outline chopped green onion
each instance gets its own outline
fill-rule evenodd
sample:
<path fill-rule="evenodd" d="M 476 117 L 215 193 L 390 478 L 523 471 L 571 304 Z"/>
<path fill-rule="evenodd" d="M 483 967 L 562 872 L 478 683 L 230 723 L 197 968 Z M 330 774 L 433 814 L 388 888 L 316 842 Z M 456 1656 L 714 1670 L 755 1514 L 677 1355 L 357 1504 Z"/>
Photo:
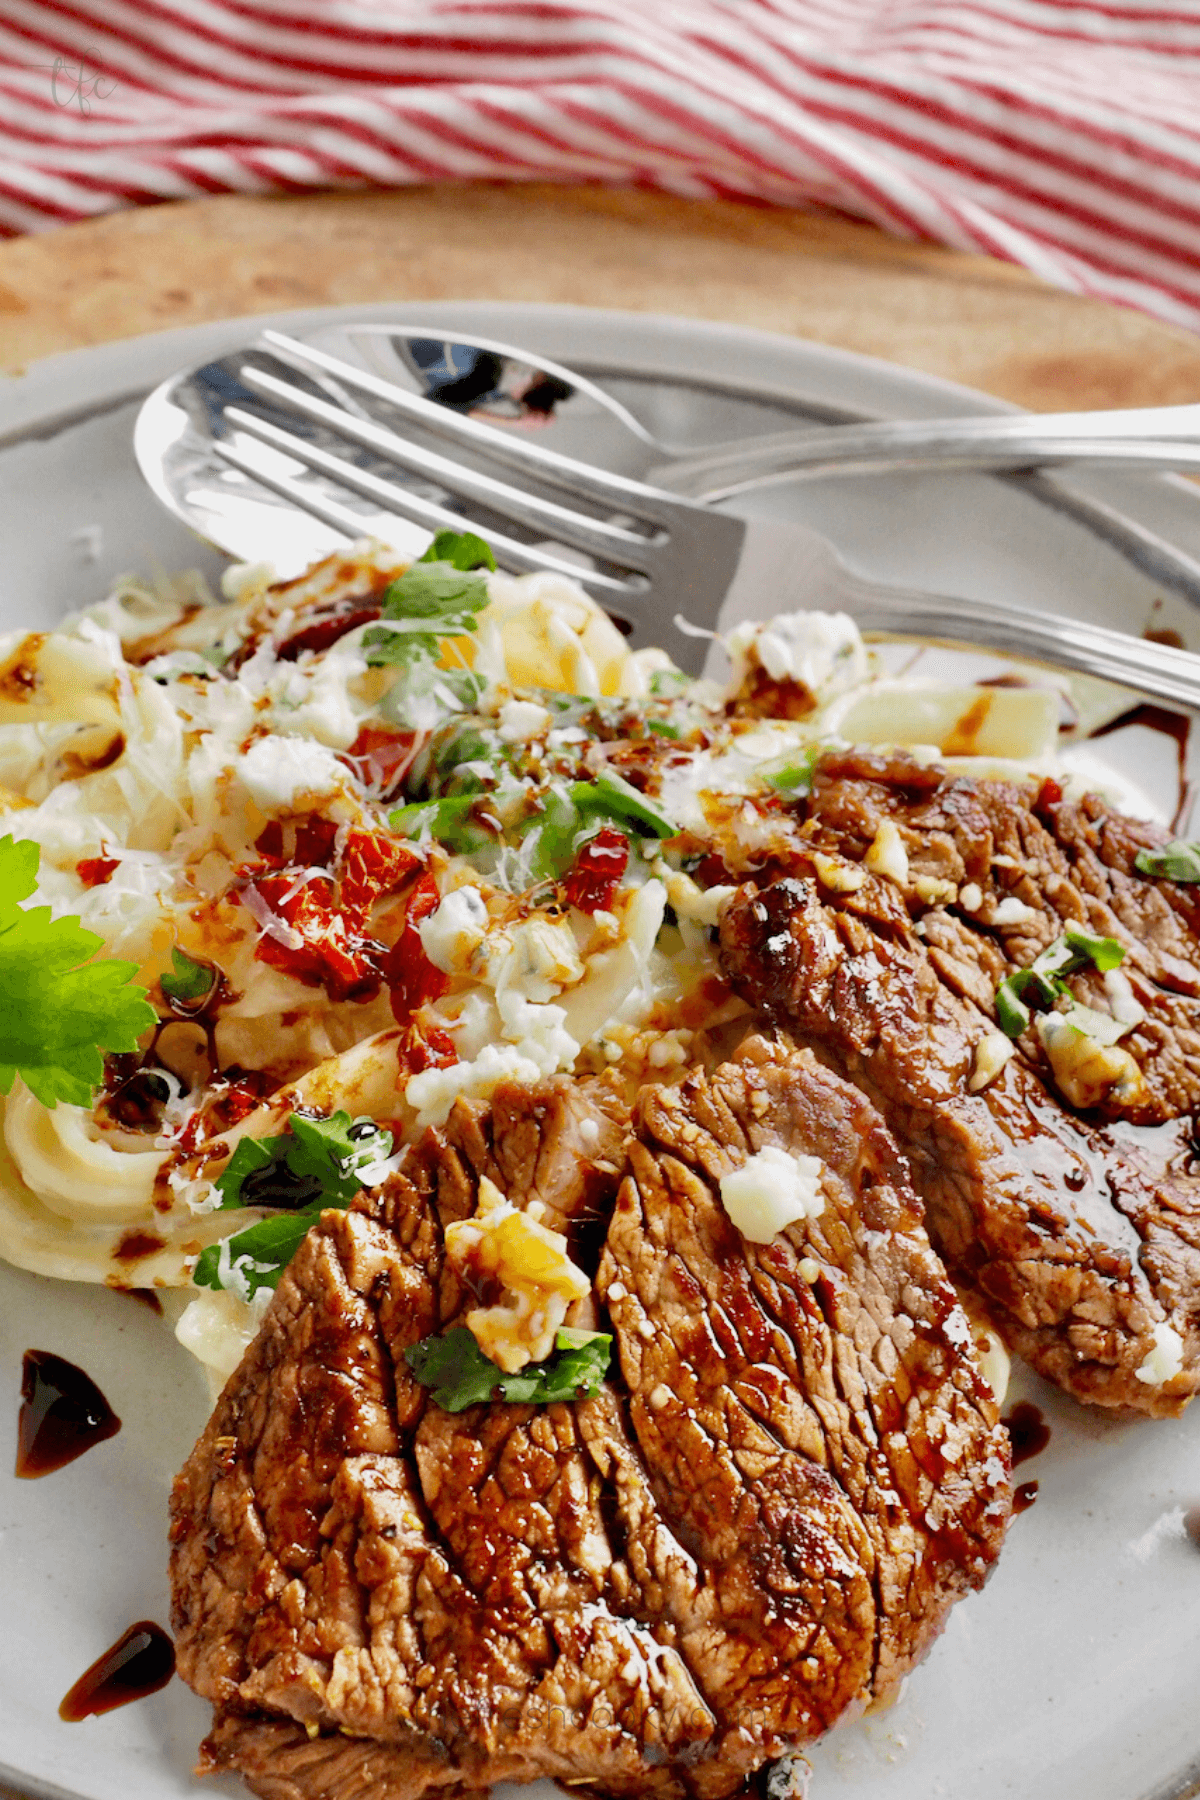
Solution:
<path fill-rule="evenodd" d="M 419 839 L 427 832 L 436 841 L 456 853 L 469 854 L 496 843 L 498 832 L 489 830 L 472 815 L 479 797 L 474 794 L 465 794 L 428 802 L 413 803 L 394 810 L 388 815 L 391 829 L 408 838 Z"/>
<path fill-rule="evenodd" d="M 1003 1032 L 1011 1038 L 1019 1038 L 1031 1022 L 1031 1009 L 1020 999 L 1020 994 L 1034 984 L 1032 970 L 1020 970 L 1001 981 L 996 990 L 995 1000 L 998 1024 Z"/>
<path fill-rule="evenodd" d="M 1142 850 L 1136 855 L 1134 866 L 1138 872 L 1151 877 L 1166 879 L 1185 884 L 1200 883 L 1200 842 L 1176 839 L 1159 850 Z"/>
<path fill-rule="evenodd" d="M 814 744 L 804 749 L 794 751 L 776 761 L 763 765 L 758 772 L 761 778 L 777 792 L 800 796 L 807 795 L 811 789 L 813 772 L 821 750 L 820 744 Z"/>
<path fill-rule="evenodd" d="M 593 783 L 573 783 L 570 790 L 571 801 L 582 814 L 605 815 L 619 820 L 628 819 L 647 828 L 648 832 L 660 838 L 669 838 L 678 835 L 679 827 L 646 797 L 616 773 L 608 772 L 598 776 Z"/>
<path fill-rule="evenodd" d="M 1076 927 L 1068 927 L 1064 933 L 1067 944 L 1079 959 L 1078 968 L 1090 960 L 1098 971 L 1107 972 L 1117 968 L 1126 955 L 1125 948 L 1115 938 L 1096 936 Z"/>
<path fill-rule="evenodd" d="M 1053 1007 L 1061 997 L 1070 995 L 1063 978 L 1084 968 L 1090 962 L 1100 973 L 1115 969 L 1125 957 L 1125 948 L 1114 938 L 1096 936 L 1074 926 L 1067 928 L 1054 942 L 1038 955 L 1031 967 L 1017 970 L 999 983 L 995 997 L 998 1023 L 1007 1036 L 1019 1037 L 1030 1024 L 1031 1010 L 1020 996 L 1030 993 L 1042 1007 Z"/>

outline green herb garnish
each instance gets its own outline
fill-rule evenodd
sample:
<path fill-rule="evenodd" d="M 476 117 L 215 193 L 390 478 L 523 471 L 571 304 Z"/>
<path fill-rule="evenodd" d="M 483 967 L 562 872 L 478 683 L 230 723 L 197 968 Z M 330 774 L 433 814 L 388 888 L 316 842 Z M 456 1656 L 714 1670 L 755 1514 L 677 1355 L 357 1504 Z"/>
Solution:
<path fill-rule="evenodd" d="M 35 891 L 41 849 L 33 841 L 0 840 L 0 1092 L 8 1094 L 18 1072 L 36 1098 L 50 1108 L 60 1102 L 88 1106 L 103 1076 L 103 1052 L 132 1052 L 141 1034 L 158 1022 L 144 989 L 130 983 L 138 965 L 108 958 L 91 960 L 104 943 L 100 936 L 85 929 L 77 917 L 52 918 L 50 906 L 23 908 L 19 903 Z"/>
<path fill-rule="evenodd" d="M 482 568 L 493 571 L 497 568 L 495 558 L 488 544 L 476 534 L 468 532 L 461 533 L 445 530 L 437 533 L 418 561 L 423 563 L 444 562 L 459 570 L 467 572 Z"/>
<path fill-rule="evenodd" d="M 1028 968 L 1018 970 L 1000 982 L 995 997 L 998 1024 L 1006 1035 L 1016 1039 L 1028 1028 L 1033 1013 L 1023 997 L 1028 994 L 1044 1008 L 1053 1007 L 1062 996 L 1070 997 L 1064 978 L 1092 964 L 1100 973 L 1115 969 L 1125 957 L 1125 948 L 1114 938 L 1096 936 L 1076 927 L 1068 927 Z"/>
<path fill-rule="evenodd" d="M 370 628 L 362 640 L 369 664 L 411 667 L 417 662 L 437 660 L 443 639 L 475 632 L 478 614 L 488 602 L 487 578 L 478 569 L 495 570 L 494 555 L 484 541 L 471 533 L 439 532 L 422 557 L 386 588 L 383 598 L 382 618 L 390 623 Z"/>
<path fill-rule="evenodd" d="M 431 1390 L 431 1398 L 444 1411 L 457 1413 L 469 1406 L 498 1398 L 509 1403 L 540 1404 L 571 1401 L 594 1393 L 606 1374 L 611 1357 L 612 1335 L 591 1331 L 562 1328 L 556 1334 L 556 1352 L 542 1363 L 530 1365 L 516 1374 L 505 1374 L 483 1354 L 470 1330 L 460 1325 L 444 1335 L 427 1338 L 405 1350 L 405 1358 L 417 1381 Z"/>
<path fill-rule="evenodd" d="M 1185 884 L 1200 883 L 1200 842 L 1186 841 L 1177 839 L 1158 850 L 1141 850 L 1135 858 L 1134 865 L 1138 872 L 1151 877 L 1166 879 Z"/>
<path fill-rule="evenodd" d="M 813 773 L 822 748 L 821 744 L 814 744 L 806 748 L 791 752 L 776 761 L 763 765 L 758 772 L 761 778 L 777 792 L 797 797 L 808 795 L 811 789 Z"/>
<path fill-rule="evenodd" d="M 272 1202 L 287 1194 L 287 1209 L 253 1224 L 222 1243 L 208 1246 L 200 1255 L 193 1274 L 194 1284 L 254 1293 L 261 1287 L 276 1288 L 282 1272 L 323 1210 L 347 1207 L 363 1187 L 360 1170 L 391 1155 L 392 1136 L 368 1118 L 353 1119 L 341 1110 L 326 1119 L 293 1113 L 286 1132 L 277 1137 L 239 1140 L 222 1176 L 215 1182 L 223 1211 Z"/>
<path fill-rule="evenodd" d="M 535 879 L 558 879 L 570 868 L 583 844 L 604 824 L 611 824 L 627 835 L 664 839 L 678 835 L 679 827 L 651 801 L 618 775 L 607 772 L 592 782 L 574 782 L 565 787 L 551 787 L 543 798 L 542 808 L 525 826 L 526 831 L 538 830 L 531 871 Z"/>
<path fill-rule="evenodd" d="M 172 948 L 173 972 L 164 972 L 160 978 L 160 985 L 164 994 L 179 1002 L 196 1001 L 208 995 L 217 981 L 216 971 L 209 966 L 195 961 L 177 947 Z"/>
<path fill-rule="evenodd" d="M 472 812 L 478 797 L 472 793 L 425 802 L 418 802 L 401 807 L 389 813 L 389 824 L 392 830 L 412 839 L 419 839 L 427 831 L 436 842 L 457 853 L 469 854 L 497 842 L 498 831 L 490 832 L 474 818 Z"/>

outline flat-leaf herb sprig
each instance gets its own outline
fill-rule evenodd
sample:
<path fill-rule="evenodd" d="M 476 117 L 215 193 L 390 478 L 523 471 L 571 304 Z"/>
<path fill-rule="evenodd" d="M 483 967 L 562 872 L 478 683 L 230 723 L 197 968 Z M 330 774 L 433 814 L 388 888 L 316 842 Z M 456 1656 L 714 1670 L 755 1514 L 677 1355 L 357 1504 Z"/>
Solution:
<path fill-rule="evenodd" d="M 241 1138 L 216 1186 L 222 1211 L 257 1205 L 283 1209 L 201 1252 L 192 1277 L 196 1285 L 237 1292 L 249 1299 L 262 1287 L 276 1288 L 285 1268 L 324 1209 L 348 1207 L 364 1185 L 363 1172 L 391 1155 L 392 1135 L 370 1120 L 339 1111 L 325 1119 L 293 1113 L 283 1134 L 272 1138 Z"/>
<path fill-rule="evenodd" d="M 431 1336 L 407 1348 L 404 1356 L 417 1381 L 430 1390 L 432 1399 L 444 1411 L 456 1413 L 471 1405 L 499 1399 L 510 1403 L 541 1404 L 570 1401 L 595 1393 L 608 1369 L 613 1341 L 610 1334 L 561 1327 L 556 1334 L 556 1351 L 542 1363 L 532 1364 L 515 1374 L 506 1374 L 485 1356 L 468 1327 L 458 1325 L 442 1336 Z"/>
<path fill-rule="evenodd" d="M 103 1053 L 134 1051 L 142 1034 L 158 1022 L 144 988 L 132 984 L 137 964 L 96 955 L 104 941 L 73 916 L 53 918 L 50 906 L 25 907 L 20 904 L 36 890 L 40 855 L 38 844 L 9 836 L 0 841 L 0 1093 L 9 1094 L 17 1073 L 40 1102 L 52 1108 L 60 1101 L 88 1107 L 103 1078 Z"/>

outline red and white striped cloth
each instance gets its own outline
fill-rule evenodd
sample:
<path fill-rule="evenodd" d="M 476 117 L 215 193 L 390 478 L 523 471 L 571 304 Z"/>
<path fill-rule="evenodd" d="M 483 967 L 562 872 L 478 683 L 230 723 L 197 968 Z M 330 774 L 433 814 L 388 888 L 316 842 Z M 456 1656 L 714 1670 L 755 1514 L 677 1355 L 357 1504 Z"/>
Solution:
<path fill-rule="evenodd" d="M 0 233 L 29 232 L 137 203 L 233 191 L 268 193 L 486 178 L 603 182 L 788 204 L 821 201 L 904 235 L 1014 260 L 1054 283 L 1200 327 L 1200 0 L 98 0 L 0 0 Z"/>

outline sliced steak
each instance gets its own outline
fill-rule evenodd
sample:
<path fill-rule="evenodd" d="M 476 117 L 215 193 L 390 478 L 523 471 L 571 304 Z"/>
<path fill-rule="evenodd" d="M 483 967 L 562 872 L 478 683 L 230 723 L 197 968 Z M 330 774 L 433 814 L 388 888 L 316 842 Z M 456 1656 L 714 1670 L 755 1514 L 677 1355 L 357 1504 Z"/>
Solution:
<path fill-rule="evenodd" d="M 724 916 L 721 939 L 726 968 L 739 991 L 864 1091 L 882 1111 L 907 1155 L 935 1243 L 953 1270 L 978 1287 L 1009 1343 L 1043 1373 L 1083 1400 L 1159 1414 L 1178 1413 L 1200 1383 L 1200 1199 L 1190 1115 L 1200 1096 L 1200 908 L 1194 891 L 1137 876 L 1132 858 L 1162 834 L 1113 814 L 1094 799 L 1068 806 L 1054 788 L 949 778 L 943 770 L 859 753 L 825 760 L 818 770 L 804 830 L 812 851 L 796 856 L 794 875 L 743 888 Z M 1134 1097 L 1084 1115 L 1065 1104 L 1034 1030 L 989 1087 L 970 1093 L 977 1047 L 994 1030 L 997 983 L 1049 945 L 1069 923 L 1118 940 L 1127 948 L 1122 969 L 1147 1017 L 1125 1040 L 1143 1076 Z M 870 876 L 850 890 L 823 859 L 859 864 L 885 819 L 898 826 L 908 867 L 899 880 Z M 1179 1373 L 1162 1380 L 1162 1328 L 1181 1341 Z M 1107 1009 L 1100 976 L 1071 977 L 1080 1000 Z"/>
<path fill-rule="evenodd" d="M 650 1800 L 725 1800 L 752 1775 L 894 1683 L 924 1649 L 954 1598 L 982 1580 L 999 1547 L 1010 1504 L 1006 1439 L 974 1360 L 969 1327 L 926 1237 L 895 1144 L 866 1100 L 814 1060 L 756 1040 L 712 1077 L 642 1094 L 626 1159 L 614 1160 L 605 1095 L 592 1088 L 597 1134 L 579 1131 L 588 1084 L 501 1090 L 489 1112 L 462 1111 L 356 1212 L 326 1214 L 287 1270 L 262 1328 L 174 1489 L 172 1570 L 179 1669 L 216 1710 L 203 1767 L 237 1769 L 269 1800 L 419 1800 L 544 1776 Z M 442 1231 L 483 1175 L 572 1219 L 597 1210 L 610 1219 L 595 1286 L 617 1339 L 612 1376 L 593 1397 L 541 1408 L 495 1403 L 450 1415 L 426 1400 L 403 1359 L 406 1346 L 452 1323 L 468 1299 L 444 1264 Z M 820 1215 L 759 1246 L 744 1241 L 721 1206 L 720 1179 L 766 1145 L 822 1158 Z"/>

